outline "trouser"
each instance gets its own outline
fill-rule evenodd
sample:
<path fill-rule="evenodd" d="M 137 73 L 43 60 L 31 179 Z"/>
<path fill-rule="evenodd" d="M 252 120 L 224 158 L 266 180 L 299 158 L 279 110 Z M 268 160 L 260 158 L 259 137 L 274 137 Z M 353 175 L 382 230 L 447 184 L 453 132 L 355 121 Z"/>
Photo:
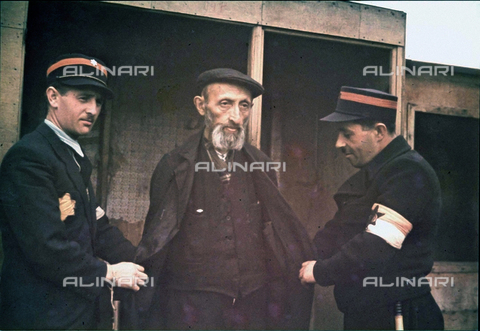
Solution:
<path fill-rule="evenodd" d="M 267 292 L 265 287 L 264 287 L 242 298 L 234 299 L 229 296 L 213 292 L 201 291 L 192 291 L 170 290 L 166 323 L 167 329 L 199 330 L 216 329 L 248 329 L 253 330 L 266 329 L 267 325 L 266 321 L 267 311 Z"/>
<path fill-rule="evenodd" d="M 402 306 L 402 310 L 404 330 L 444 330 L 444 322 L 442 313 L 430 292 L 422 296 L 407 300 L 401 302 Z M 391 305 L 377 308 L 373 310 L 364 311 L 352 313 L 347 312 L 344 316 L 344 330 L 395 330 L 395 303 Z"/>

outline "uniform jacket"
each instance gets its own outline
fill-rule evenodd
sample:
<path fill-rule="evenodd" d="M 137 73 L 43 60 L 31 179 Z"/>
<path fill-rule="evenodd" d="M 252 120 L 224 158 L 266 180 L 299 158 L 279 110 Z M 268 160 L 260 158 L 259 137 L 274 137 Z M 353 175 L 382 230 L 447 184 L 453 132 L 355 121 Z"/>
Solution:
<path fill-rule="evenodd" d="M 95 197 L 90 180 L 87 189 L 69 147 L 43 122 L 34 132 L 25 136 L 9 150 L 2 162 L 0 177 L 0 221 L 4 250 L 4 259 L 1 277 L 1 321 L 3 328 L 28 329 L 74 329 L 95 328 L 94 319 L 95 303 L 101 292 L 107 290 L 99 286 L 87 286 L 106 276 L 106 264 L 97 257 L 113 263 L 134 259 L 135 249 L 116 227 L 109 225 L 105 216 L 97 220 Z M 62 221 L 59 206 L 59 198 L 76 201 L 74 212 Z"/>
<path fill-rule="evenodd" d="M 441 207 L 440 187 L 437 176 L 431 166 L 416 152 L 412 150 L 403 137 L 398 136 L 370 162 L 345 182 L 334 196 L 338 209 L 333 219 L 326 224 L 324 229 L 318 232 L 314 240 L 320 259 L 315 266 L 314 275 L 317 283 L 324 286 L 335 285 L 335 295 L 338 307 L 344 313 L 351 311 L 359 312 L 422 295 L 431 290 L 427 282 L 418 280 L 430 273 L 433 263 L 433 242 Z M 368 224 L 373 222 L 374 216 L 382 217 L 372 209 L 375 204 L 380 204 L 389 208 L 402 216 L 412 224 L 412 230 L 406 237 L 400 249 L 395 248 L 379 236 L 365 231 Z M 415 282 L 407 282 L 406 278 Z"/>
<path fill-rule="evenodd" d="M 170 241 L 178 232 L 185 214 L 193 184 L 195 161 L 203 134 L 203 130 L 188 139 L 185 144 L 162 158 L 155 170 L 151 181 L 150 206 L 146 219 L 143 237 L 138 248 L 136 262 L 144 265 L 149 276 L 154 276 L 156 286 L 143 289 L 137 293 L 137 303 L 147 322 L 143 327 L 152 328 L 161 328 L 161 298 L 165 296 L 165 286 L 162 273 Z M 312 289 L 304 289 L 298 279 L 298 272 L 303 262 L 313 257 L 313 248 L 306 232 L 293 211 L 277 189 L 275 172 L 255 171 L 252 176 L 257 194 L 266 220 L 264 234 L 271 253 L 272 271 L 281 269 L 281 283 L 271 284 L 271 295 L 286 302 L 288 307 L 284 313 L 281 328 L 294 329 L 307 329 L 309 325 L 312 297 Z M 244 150 L 250 162 L 265 162 L 270 161 L 266 155 L 249 144 L 245 144 Z"/>

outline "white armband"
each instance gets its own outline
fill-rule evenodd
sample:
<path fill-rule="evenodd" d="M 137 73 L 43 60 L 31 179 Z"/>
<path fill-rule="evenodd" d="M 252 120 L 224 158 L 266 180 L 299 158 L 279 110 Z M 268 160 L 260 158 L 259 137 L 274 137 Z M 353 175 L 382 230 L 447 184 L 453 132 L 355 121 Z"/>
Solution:
<path fill-rule="evenodd" d="M 373 234 L 385 240 L 388 244 L 397 249 L 401 249 L 404 240 L 413 227 L 411 223 L 401 215 L 394 210 L 380 204 L 374 204 L 372 208 L 372 219 L 370 223 L 366 228 L 366 232 Z"/>

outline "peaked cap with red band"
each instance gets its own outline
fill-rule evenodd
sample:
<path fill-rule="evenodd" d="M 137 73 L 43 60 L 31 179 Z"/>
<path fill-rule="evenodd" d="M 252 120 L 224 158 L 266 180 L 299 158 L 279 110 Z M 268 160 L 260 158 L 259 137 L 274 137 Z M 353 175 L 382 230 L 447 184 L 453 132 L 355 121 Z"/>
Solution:
<path fill-rule="evenodd" d="M 322 121 L 333 122 L 344 122 L 365 119 L 371 119 L 381 121 L 395 121 L 397 105 L 397 97 L 393 95 L 378 90 L 343 86 L 341 89 L 336 108 L 334 112 L 327 116 L 321 119 Z"/>
<path fill-rule="evenodd" d="M 61 55 L 47 68 L 47 85 L 49 86 L 56 82 L 69 86 L 86 87 L 90 86 L 98 88 L 102 90 L 107 98 L 113 98 L 113 92 L 108 88 L 107 84 L 108 72 L 104 63 L 100 59 L 76 53 Z"/>

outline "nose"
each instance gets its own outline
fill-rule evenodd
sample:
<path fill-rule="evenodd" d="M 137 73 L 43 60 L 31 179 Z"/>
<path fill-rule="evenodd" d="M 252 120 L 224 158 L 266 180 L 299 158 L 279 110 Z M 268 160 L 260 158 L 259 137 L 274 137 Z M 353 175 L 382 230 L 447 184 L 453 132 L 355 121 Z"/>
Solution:
<path fill-rule="evenodd" d="M 241 120 L 239 105 L 237 104 L 235 104 L 230 110 L 229 116 L 229 120 L 237 124 L 240 124 Z"/>
<path fill-rule="evenodd" d="M 97 103 L 97 99 L 96 101 L 95 98 L 92 98 L 87 104 L 86 112 L 89 114 L 94 115 L 94 116 L 100 113 L 101 107 L 102 106 L 101 103 Z"/>
<path fill-rule="evenodd" d="M 336 142 L 335 147 L 338 149 L 342 148 L 346 146 L 345 142 L 342 136 L 343 135 L 339 133 L 337 137 L 337 138 Z"/>

